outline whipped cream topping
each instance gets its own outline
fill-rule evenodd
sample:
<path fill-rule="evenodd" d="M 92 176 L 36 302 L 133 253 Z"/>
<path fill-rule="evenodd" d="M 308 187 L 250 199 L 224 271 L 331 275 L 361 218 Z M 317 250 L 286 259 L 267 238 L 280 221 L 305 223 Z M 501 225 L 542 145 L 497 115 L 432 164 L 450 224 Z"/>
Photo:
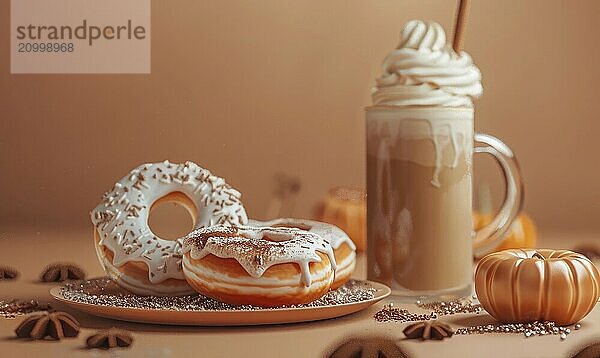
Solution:
<path fill-rule="evenodd" d="M 447 44 L 445 32 L 441 26 L 434 22 L 426 22 L 418 20 L 412 20 L 406 24 L 401 34 L 401 39 L 397 48 L 388 55 L 383 62 L 383 74 L 378 78 L 372 92 L 373 105 L 469 107 L 473 106 L 472 99 L 481 96 L 483 89 L 481 83 L 481 74 L 478 68 L 474 65 L 470 56 L 465 51 L 458 54 Z"/>

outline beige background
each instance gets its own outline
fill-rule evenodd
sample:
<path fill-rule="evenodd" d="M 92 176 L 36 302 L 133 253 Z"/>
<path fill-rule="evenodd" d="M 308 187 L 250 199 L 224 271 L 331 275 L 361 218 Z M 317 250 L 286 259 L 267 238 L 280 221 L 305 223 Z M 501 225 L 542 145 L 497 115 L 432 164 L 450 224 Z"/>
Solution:
<path fill-rule="evenodd" d="M 250 216 L 263 217 L 272 191 L 274 173 L 281 172 L 301 178 L 302 190 L 295 215 L 306 215 L 329 187 L 339 184 L 364 185 L 365 157 L 363 107 L 369 104 L 369 90 L 384 55 L 396 45 L 402 24 L 413 17 L 439 21 L 450 33 L 456 1 L 439 0 L 401 1 L 382 0 L 288 1 L 212 1 L 182 0 L 152 2 L 152 75 L 9 75 L 9 1 L 0 1 L 0 229 L 19 223 L 31 228 L 79 226 L 89 225 L 88 213 L 114 181 L 142 162 L 168 159 L 175 161 L 193 160 L 209 168 L 242 191 Z M 474 0 L 466 46 L 484 74 L 485 96 L 477 102 L 477 127 L 505 139 L 519 155 L 527 185 L 526 208 L 544 230 L 568 230 L 597 231 L 600 227 L 600 171 L 596 133 L 600 133 L 598 87 L 600 80 L 597 16 L 600 11 L 600 1 L 517 0 L 509 1 Z M 479 159 L 478 179 L 496 177 L 495 168 Z"/>

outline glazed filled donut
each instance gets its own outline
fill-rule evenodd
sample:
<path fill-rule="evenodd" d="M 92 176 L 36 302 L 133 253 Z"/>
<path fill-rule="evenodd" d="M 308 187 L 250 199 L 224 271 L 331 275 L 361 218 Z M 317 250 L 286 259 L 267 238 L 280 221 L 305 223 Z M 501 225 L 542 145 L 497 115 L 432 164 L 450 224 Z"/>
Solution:
<path fill-rule="evenodd" d="M 305 219 L 285 218 L 280 218 L 268 221 L 249 220 L 249 226 L 264 227 L 284 227 L 295 228 L 308 231 L 316 234 L 329 241 L 334 251 L 337 269 L 334 282 L 331 289 L 335 289 L 339 287 L 349 280 L 354 270 L 356 262 L 356 246 L 345 232 L 336 226 L 329 224 L 317 221 Z"/>
<path fill-rule="evenodd" d="M 113 189 L 105 194 L 102 201 L 91 213 L 91 218 L 95 228 L 94 232 L 96 252 L 105 271 L 117 284 L 135 294 L 164 296 L 171 295 L 182 295 L 194 292 L 185 279 L 181 266 L 182 252 L 182 238 L 174 241 L 158 238 L 148 226 L 149 215 L 153 207 L 162 202 L 176 202 L 188 210 L 192 216 L 195 229 L 218 224 L 227 225 L 242 225 L 247 223 L 246 212 L 240 200 L 240 193 L 226 184 L 224 180 L 216 176 L 194 163 L 173 164 L 166 161 L 161 163 L 145 164 L 136 168 L 114 185 Z"/>
<path fill-rule="evenodd" d="M 334 279 L 335 269 L 335 260 L 333 250 L 329 242 L 318 235 L 306 231 L 290 228 L 259 228 L 246 226 L 236 227 L 218 225 L 194 231 L 184 238 L 183 248 L 183 270 L 186 278 L 192 287 L 202 294 L 230 304 L 248 304 L 265 307 L 271 307 L 307 303 L 319 298 L 329 290 Z"/>

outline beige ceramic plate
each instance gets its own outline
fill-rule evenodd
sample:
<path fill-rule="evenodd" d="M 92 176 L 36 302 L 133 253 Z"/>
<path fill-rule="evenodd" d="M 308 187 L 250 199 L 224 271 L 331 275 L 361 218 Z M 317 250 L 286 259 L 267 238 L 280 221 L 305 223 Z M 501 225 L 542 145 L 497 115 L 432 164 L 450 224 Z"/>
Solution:
<path fill-rule="evenodd" d="M 389 296 L 391 292 L 390 288 L 382 284 L 369 281 L 358 281 L 371 287 L 375 290 L 373 299 L 358 302 L 335 305 L 312 307 L 265 309 L 251 311 L 237 310 L 206 310 L 184 311 L 157 309 L 149 309 L 131 308 L 97 305 L 72 301 L 63 297 L 60 286 L 55 287 L 50 290 L 50 294 L 57 300 L 64 303 L 73 308 L 86 313 L 102 317 L 120 320 L 145 323 L 175 325 L 233 326 L 291 323 L 313 321 L 339 317 L 360 311 Z"/>

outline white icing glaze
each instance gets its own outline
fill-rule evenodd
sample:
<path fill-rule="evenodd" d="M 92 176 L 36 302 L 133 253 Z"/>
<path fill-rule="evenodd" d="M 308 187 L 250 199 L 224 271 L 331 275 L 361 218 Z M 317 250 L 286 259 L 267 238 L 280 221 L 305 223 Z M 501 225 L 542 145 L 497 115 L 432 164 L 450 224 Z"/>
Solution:
<path fill-rule="evenodd" d="M 247 216 L 240 199 L 241 194 L 227 184 L 223 179 L 212 174 L 194 163 L 174 164 L 165 161 L 161 163 L 144 164 L 136 168 L 114 185 L 112 189 L 103 196 L 103 200 L 91 213 L 91 219 L 100 237 L 99 245 L 104 245 L 114 253 L 112 264 L 117 267 L 131 261 L 142 262 L 147 265 L 150 283 L 157 284 L 169 278 L 185 280 L 181 266 L 182 254 L 181 250 L 183 240 L 169 241 L 157 237 L 148 226 L 150 208 L 155 201 L 173 192 L 180 192 L 186 195 L 194 204 L 198 211 L 194 229 L 218 224 L 231 225 L 242 225 L 247 223 Z"/>
<path fill-rule="evenodd" d="M 469 108 L 419 107 L 410 108 L 406 107 L 369 107 L 367 111 L 367 150 L 369 155 L 378 157 L 378 177 L 383 181 L 383 173 L 387 172 L 386 167 L 392 159 L 410 161 L 425 166 L 434 166 L 431 182 L 433 186 L 440 187 L 439 174 L 444 167 L 455 168 L 462 155 L 469 161 L 472 157 L 473 145 L 473 110 Z M 416 140 L 431 140 L 435 154 L 432 158 L 426 151 L 415 151 L 408 148 L 403 148 L 403 139 Z M 451 145 L 452 151 L 444 150 Z M 453 153 L 449 156 L 443 156 L 448 152 Z M 471 166 L 470 161 L 466 165 Z"/>
<path fill-rule="evenodd" d="M 196 230 L 184 237 L 183 250 L 184 254 L 189 252 L 192 258 L 198 260 L 210 254 L 222 258 L 231 258 L 236 260 L 251 277 L 259 278 L 270 266 L 286 263 L 296 263 L 301 269 L 301 282 L 307 287 L 311 285 L 312 277 L 309 267 L 310 262 L 322 262 L 321 258 L 316 252 L 320 252 L 328 256 L 332 269 L 336 271 L 336 263 L 332 247 L 329 242 L 317 234 L 293 228 L 275 227 L 256 227 L 244 226 L 232 227 L 221 225 L 217 225 Z"/>
<path fill-rule="evenodd" d="M 347 234 L 335 225 L 308 219 L 286 218 L 279 218 L 267 221 L 261 221 L 249 219 L 249 226 L 262 227 L 290 227 L 308 231 L 316 234 L 329 241 L 334 251 L 339 249 L 345 242 L 351 250 L 350 254 L 343 257 L 336 257 L 336 265 L 335 280 L 348 278 L 354 270 L 356 262 L 356 246 Z"/>
<path fill-rule="evenodd" d="M 278 218 L 273 220 L 263 221 L 249 219 L 248 226 L 265 227 L 288 227 L 297 228 L 317 234 L 329 242 L 334 250 L 339 248 L 343 243 L 347 243 L 351 250 L 356 250 L 356 246 L 345 232 L 336 226 L 331 224 L 326 223 L 313 220 L 290 218 Z"/>

